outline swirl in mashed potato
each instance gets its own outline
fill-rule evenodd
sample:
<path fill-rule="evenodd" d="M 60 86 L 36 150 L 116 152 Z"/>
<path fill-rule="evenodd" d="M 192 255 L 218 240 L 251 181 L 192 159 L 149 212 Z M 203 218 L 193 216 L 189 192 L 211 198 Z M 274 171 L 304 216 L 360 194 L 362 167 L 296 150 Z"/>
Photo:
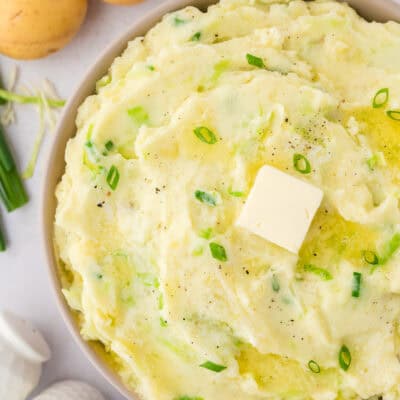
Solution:
<path fill-rule="evenodd" d="M 400 111 L 400 26 L 395 23 L 367 23 L 348 6 L 332 1 L 278 1 L 224 0 L 204 12 L 190 6 L 167 16 L 144 37 L 133 40 L 98 84 L 97 94 L 87 98 L 79 110 L 77 135 L 69 142 L 66 152 L 66 171 L 57 190 L 56 245 L 62 270 L 63 291 L 71 308 L 78 313 L 83 338 L 101 342 L 126 384 L 148 400 L 365 399 L 378 394 L 389 400 L 400 399 L 399 327 L 400 297 Z M 259 169 L 267 164 L 323 189 L 324 198 L 298 256 L 235 225 Z M 293 162 L 297 153 L 312 167 L 303 175 Z"/>

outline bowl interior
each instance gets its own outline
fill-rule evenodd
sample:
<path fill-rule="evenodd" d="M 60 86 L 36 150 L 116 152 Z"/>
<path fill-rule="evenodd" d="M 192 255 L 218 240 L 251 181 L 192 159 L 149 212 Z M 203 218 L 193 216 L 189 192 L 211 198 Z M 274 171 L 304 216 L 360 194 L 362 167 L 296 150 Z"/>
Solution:
<path fill-rule="evenodd" d="M 204 9 L 209 5 L 217 1 L 211 0 L 168 0 L 147 14 L 142 19 L 126 32 L 105 51 L 85 75 L 82 81 L 78 86 L 74 95 L 70 98 L 58 124 L 56 137 L 47 164 L 47 169 L 42 192 L 42 213 L 43 243 L 52 284 L 61 313 L 72 334 L 83 351 L 100 372 L 127 398 L 133 400 L 138 400 L 138 396 L 126 388 L 115 372 L 106 365 L 100 352 L 81 338 L 79 328 L 73 315 L 70 311 L 61 292 L 61 286 L 58 275 L 58 264 L 53 245 L 53 225 L 56 206 L 55 189 L 65 170 L 64 154 L 67 141 L 76 134 L 75 120 L 78 108 L 85 98 L 94 92 L 96 81 L 105 74 L 115 58 L 121 54 L 129 41 L 135 37 L 143 35 L 160 20 L 163 15 L 167 13 L 189 5 Z M 393 0 L 346 0 L 357 9 L 359 13 L 368 19 L 383 21 L 390 19 L 400 21 L 400 5 Z"/>

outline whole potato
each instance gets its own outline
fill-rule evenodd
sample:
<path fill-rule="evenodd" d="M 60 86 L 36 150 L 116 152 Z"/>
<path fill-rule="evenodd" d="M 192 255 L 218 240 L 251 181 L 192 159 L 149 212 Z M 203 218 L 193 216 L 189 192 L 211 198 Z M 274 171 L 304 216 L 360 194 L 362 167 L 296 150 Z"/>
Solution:
<path fill-rule="evenodd" d="M 105 2 L 116 5 L 128 5 L 137 3 L 143 0 L 104 0 Z"/>
<path fill-rule="evenodd" d="M 0 0 L 0 52 L 8 56 L 19 59 L 33 59 L 43 57 L 58 50 L 67 44 L 77 32 L 83 21 L 87 10 L 87 0 Z"/>

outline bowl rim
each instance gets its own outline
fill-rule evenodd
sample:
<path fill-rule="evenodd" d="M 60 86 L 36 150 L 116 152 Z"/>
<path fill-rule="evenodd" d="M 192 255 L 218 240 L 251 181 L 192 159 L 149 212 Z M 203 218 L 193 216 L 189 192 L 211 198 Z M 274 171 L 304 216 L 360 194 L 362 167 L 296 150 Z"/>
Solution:
<path fill-rule="evenodd" d="M 88 342 L 83 339 L 73 313 L 69 307 L 62 293 L 62 288 L 58 271 L 59 268 L 53 241 L 54 235 L 54 219 L 56 206 L 55 189 L 65 171 L 65 150 L 68 140 L 74 136 L 76 132 L 75 122 L 78 109 L 85 98 L 94 93 L 96 81 L 106 74 L 114 59 L 123 53 L 129 41 L 145 34 L 166 14 L 187 6 L 195 6 L 203 9 L 210 5 L 215 4 L 219 0 L 167 0 L 147 11 L 105 49 L 84 74 L 73 91 L 73 95 L 69 98 L 56 127 L 56 133 L 50 148 L 50 152 L 45 163 L 46 167 L 40 195 L 41 210 L 40 214 L 41 226 L 41 248 L 45 256 L 45 262 L 50 282 L 51 290 L 56 300 L 56 306 L 76 343 L 85 356 L 100 373 L 121 395 L 130 400 L 140 400 L 139 394 L 132 390 L 128 389 L 119 376 L 97 353 Z M 380 21 L 391 20 L 400 20 L 400 4 L 394 0 L 345 0 L 353 7 L 361 11 L 364 16 Z"/>

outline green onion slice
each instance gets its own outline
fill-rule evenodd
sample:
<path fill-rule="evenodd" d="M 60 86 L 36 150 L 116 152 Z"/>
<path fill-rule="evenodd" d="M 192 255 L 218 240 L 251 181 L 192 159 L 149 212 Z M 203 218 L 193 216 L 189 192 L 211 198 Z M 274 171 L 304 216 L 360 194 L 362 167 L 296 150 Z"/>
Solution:
<path fill-rule="evenodd" d="M 263 59 L 254 55 L 247 53 L 246 56 L 247 61 L 249 65 L 252 65 L 258 68 L 265 68 L 265 65 Z"/>
<path fill-rule="evenodd" d="M 356 297 L 356 298 L 360 297 L 361 284 L 362 280 L 362 274 L 358 272 L 353 272 L 352 292 L 352 297 Z"/>
<path fill-rule="evenodd" d="M 215 134 L 208 128 L 204 126 L 201 126 L 194 129 L 194 133 L 197 137 L 200 140 L 208 144 L 214 144 L 217 142 L 217 138 Z"/>
<path fill-rule="evenodd" d="M 149 120 L 149 116 L 145 109 L 141 106 L 137 106 L 127 110 L 128 115 L 140 126 L 146 124 L 148 124 Z"/>
<path fill-rule="evenodd" d="M 311 372 L 316 373 L 320 373 L 321 370 L 319 365 L 318 364 L 318 363 L 313 360 L 310 360 L 307 365 Z"/>
<path fill-rule="evenodd" d="M 212 228 L 206 228 L 208 229 L 204 229 L 199 232 L 199 235 L 200 237 L 208 240 L 209 239 L 212 237 L 213 232 Z"/>
<path fill-rule="evenodd" d="M 342 346 L 339 352 L 339 358 L 338 356 L 340 368 L 341 367 L 344 371 L 347 371 L 349 368 L 351 364 L 352 359 L 351 354 L 349 350 L 346 345 L 342 345 Z"/>
<path fill-rule="evenodd" d="M 311 171 L 311 165 L 309 161 L 304 155 L 296 153 L 293 157 L 293 165 L 296 170 L 297 171 L 303 174 L 309 174 Z"/>
<path fill-rule="evenodd" d="M 400 121 L 400 110 L 390 110 L 386 112 L 387 116 L 393 120 L 398 121 Z"/>
<path fill-rule="evenodd" d="M 384 264 L 389 260 L 400 247 L 400 233 L 395 233 L 392 237 L 385 245 L 379 258 L 379 264 L 383 265 Z"/>
<path fill-rule="evenodd" d="M 389 99 L 389 89 L 387 88 L 382 88 L 376 92 L 375 96 L 374 96 L 372 104 L 373 108 L 380 108 L 386 105 Z"/>
<path fill-rule="evenodd" d="M 211 361 L 206 361 L 206 362 L 200 365 L 200 367 L 205 368 L 218 373 L 226 369 L 228 367 L 220 365 L 215 363 Z"/>
<path fill-rule="evenodd" d="M 6 244 L 4 236 L 2 232 L 1 227 L 0 228 L 0 252 L 4 252 L 6 249 Z"/>
<path fill-rule="evenodd" d="M 185 24 L 187 21 L 177 16 L 175 16 L 173 21 L 175 26 L 179 26 Z"/>
<path fill-rule="evenodd" d="M 377 155 L 373 155 L 373 156 L 368 159 L 367 158 L 367 162 L 368 168 L 372 171 L 374 171 L 377 165 L 378 165 L 379 159 Z"/>
<path fill-rule="evenodd" d="M 206 192 L 198 190 L 196 190 L 194 196 L 195 194 L 195 198 L 201 202 L 207 204 L 211 206 L 216 206 L 217 202 L 214 196 Z"/>
<path fill-rule="evenodd" d="M 228 194 L 234 197 L 243 197 L 245 193 L 241 191 L 235 191 L 230 188 L 228 191 Z"/>
<path fill-rule="evenodd" d="M 196 32 L 191 38 L 190 40 L 193 41 L 199 41 L 201 37 L 201 32 Z"/>
<path fill-rule="evenodd" d="M 110 140 L 105 143 L 105 147 L 107 151 L 111 151 L 114 147 L 114 143 Z"/>
<path fill-rule="evenodd" d="M 272 287 L 273 291 L 278 292 L 279 292 L 280 288 L 280 283 L 276 275 L 274 273 L 272 276 Z"/>
<path fill-rule="evenodd" d="M 203 400 L 203 398 L 199 397 L 182 396 L 181 396 L 174 399 L 175 400 Z"/>
<path fill-rule="evenodd" d="M 226 262 L 228 260 L 225 248 L 221 245 L 217 243 L 213 242 L 212 241 L 209 245 L 212 257 L 218 260 Z"/>
<path fill-rule="evenodd" d="M 327 280 L 332 280 L 333 278 L 331 274 L 328 270 L 321 268 L 315 266 L 311 264 L 307 264 L 305 265 L 304 266 L 304 270 L 307 272 L 309 272 L 314 274 L 320 277 L 324 280 L 329 281 Z"/>
<path fill-rule="evenodd" d="M 117 187 L 119 182 L 120 176 L 120 174 L 117 168 L 113 165 L 109 171 L 106 179 L 108 184 L 112 190 L 116 190 Z"/>
<path fill-rule="evenodd" d="M 5 170 L 8 172 L 15 168 L 15 164 L 13 158 L 11 154 L 8 146 L 5 139 L 5 135 L 2 127 L 0 124 L 0 162 Z"/>
<path fill-rule="evenodd" d="M 363 256 L 363 257 L 366 263 L 370 264 L 371 265 L 376 265 L 379 263 L 379 259 L 376 253 L 372 251 L 367 250 L 362 252 Z"/>

